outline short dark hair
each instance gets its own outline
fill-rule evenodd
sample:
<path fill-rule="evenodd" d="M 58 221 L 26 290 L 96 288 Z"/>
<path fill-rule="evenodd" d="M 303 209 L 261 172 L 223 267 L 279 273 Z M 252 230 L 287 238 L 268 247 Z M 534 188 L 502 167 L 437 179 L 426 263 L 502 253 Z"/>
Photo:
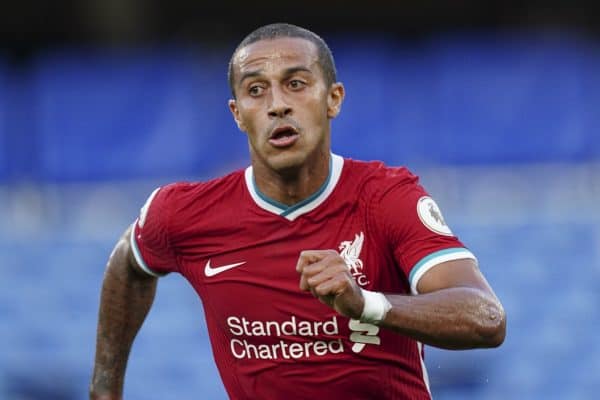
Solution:
<path fill-rule="evenodd" d="M 329 86 L 337 81 L 337 75 L 334 60 L 331 51 L 323 39 L 313 32 L 298 26 L 286 23 L 274 23 L 257 28 L 245 37 L 236 48 L 231 57 L 228 68 L 228 81 L 233 96 L 235 97 L 234 85 L 233 60 L 238 51 L 244 47 L 261 40 L 271 40 L 279 38 L 300 38 L 305 39 L 316 45 L 319 63 L 322 69 L 326 83 Z"/>

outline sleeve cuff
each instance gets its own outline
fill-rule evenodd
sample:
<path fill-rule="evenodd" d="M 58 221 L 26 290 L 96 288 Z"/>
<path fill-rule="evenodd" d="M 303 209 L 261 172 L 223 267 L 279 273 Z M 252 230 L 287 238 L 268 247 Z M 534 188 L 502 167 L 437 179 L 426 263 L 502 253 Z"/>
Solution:
<path fill-rule="evenodd" d="M 135 238 L 135 234 L 137 223 L 137 218 L 131 230 L 130 242 L 132 250 L 135 258 L 141 270 L 150 275 L 154 277 L 161 277 L 166 275 L 166 274 L 153 271 L 145 262 L 138 247 L 137 242 Z"/>
<path fill-rule="evenodd" d="M 432 253 L 425 257 L 415 264 L 410 273 L 409 280 L 412 294 L 418 294 L 417 285 L 423 275 L 432 268 L 441 263 L 461 259 L 472 259 L 477 262 L 476 258 L 467 248 L 449 248 Z"/>

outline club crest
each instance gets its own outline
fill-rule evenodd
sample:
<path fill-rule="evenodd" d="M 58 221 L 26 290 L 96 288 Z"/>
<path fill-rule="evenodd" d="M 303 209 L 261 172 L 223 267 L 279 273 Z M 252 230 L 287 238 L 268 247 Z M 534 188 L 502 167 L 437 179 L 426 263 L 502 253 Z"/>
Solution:
<path fill-rule="evenodd" d="M 366 286 L 369 282 L 366 276 L 363 272 L 363 263 L 360 256 L 364 241 L 364 233 L 361 232 L 357 234 L 356 233 L 353 241 L 342 241 L 339 246 L 340 255 L 344 260 L 356 282 L 361 286 Z"/>

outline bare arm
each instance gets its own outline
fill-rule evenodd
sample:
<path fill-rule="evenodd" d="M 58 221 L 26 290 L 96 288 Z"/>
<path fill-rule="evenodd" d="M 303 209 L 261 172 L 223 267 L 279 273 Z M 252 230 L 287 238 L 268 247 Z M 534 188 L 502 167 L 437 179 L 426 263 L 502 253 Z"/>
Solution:
<path fill-rule="evenodd" d="M 152 305 L 156 289 L 157 279 L 141 272 L 133 256 L 129 241 L 131 226 L 121 237 L 109 259 L 105 273 L 101 294 L 99 316 L 97 329 L 96 352 L 94 368 L 90 389 L 90 399 L 97 400 L 114 400 L 121 399 L 126 366 L 131 346 L 134 339 Z"/>
<path fill-rule="evenodd" d="M 422 277 L 418 285 L 419 294 L 414 296 L 394 295 L 385 295 L 392 305 L 392 307 L 380 325 L 411 337 L 426 344 L 447 349 L 462 349 L 499 346 L 504 341 L 506 324 L 505 314 L 502 306 L 473 260 L 463 259 L 442 263 L 433 268 Z"/>
<path fill-rule="evenodd" d="M 408 295 L 385 294 L 392 306 L 379 325 L 410 337 L 429 345 L 450 349 L 462 349 L 499 346 L 504 340 L 506 323 L 504 310 L 474 261 L 466 259 L 442 263 L 429 270 L 419 281 L 418 288 L 420 294 L 412 296 Z M 297 269 L 301 275 L 300 288 L 312 292 L 314 296 L 349 318 L 360 319 L 364 306 L 364 296 L 352 277 L 342 258 L 334 251 L 304 251 L 299 258 Z"/>

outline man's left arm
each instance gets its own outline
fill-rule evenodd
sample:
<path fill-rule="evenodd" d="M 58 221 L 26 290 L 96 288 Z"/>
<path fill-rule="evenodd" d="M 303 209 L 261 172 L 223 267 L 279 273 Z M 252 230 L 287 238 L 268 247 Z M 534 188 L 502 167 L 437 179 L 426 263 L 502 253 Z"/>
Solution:
<path fill-rule="evenodd" d="M 379 325 L 411 337 L 426 344 L 447 349 L 462 349 L 486 347 L 497 347 L 503 343 L 506 329 L 506 319 L 504 309 L 479 269 L 475 261 L 471 259 L 460 259 L 439 264 L 426 272 L 418 282 L 418 294 L 410 296 L 396 295 L 385 295 L 392 306 Z"/>
<path fill-rule="evenodd" d="M 381 326 L 413 338 L 425 344 L 447 349 L 464 349 L 490 347 L 498 347 L 505 338 L 506 320 L 504 309 L 479 269 L 475 261 L 471 259 L 460 259 L 441 263 L 431 268 L 419 279 L 417 287 L 418 295 L 381 294 L 365 291 L 358 286 L 348 271 L 343 259 L 334 251 L 326 250 L 302 251 L 296 268 L 300 274 L 300 288 L 310 292 L 317 298 L 347 317 L 365 321 L 365 311 L 386 308 L 381 320 L 374 322 Z"/>

